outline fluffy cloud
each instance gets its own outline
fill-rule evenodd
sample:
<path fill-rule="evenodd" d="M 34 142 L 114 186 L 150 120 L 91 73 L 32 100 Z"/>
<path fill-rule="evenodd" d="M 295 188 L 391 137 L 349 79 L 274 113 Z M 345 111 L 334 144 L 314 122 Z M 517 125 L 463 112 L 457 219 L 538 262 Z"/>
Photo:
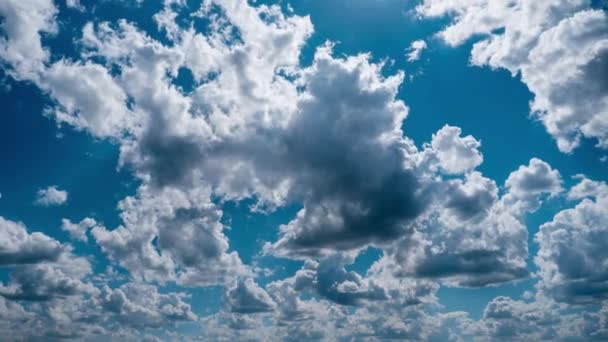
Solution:
<path fill-rule="evenodd" d="M 556 140 L 561 151 L 569 152 L 578 146 L 581 137 L 596 139 L 600 148 L 608 148 L 608 94 L 605 80 L 606 58 L 608 51 L 608 22 L 605 11 L 591 8 L 591 0 L 561 1 L 557 2 L 526 0 L 500 2 L 484 0 L 443 1 L 426 0 L 416 8 L 419 14 L 429 17 L 449 15 L 453 17 L 452 24 L 439 33 L 440 37 L 450 45 L 456 46 L 475 36 L 482 35 L 481 40 L 473 45 L 471 60 L 474 65 L 487 65 L 493 68 L 505 68 L 513 74 L 520 74 L 522 80 L 535 96 L 530 109 Z"/>
<path fill-rule="evenodd" d="M 127 283 L 114 290 L 106 286 L 101 289 L 101 293 L 97 299 L 102 308 L 110 313 L 109 319 L 112 321 L 117 321 L 122 324 L 138 328 L 153 327 L 159 327 L 182 321 L 191 321 L 197 319 L 196 315 L 192 311 L 190 305 L 184 302 L 185 295 L 178 293 L 171 293 L 163 294 L 158 292 L 157 288 L 153 286 L 135 283 Z"/>
<path fill-rule="evenodd" d="M 402 238 L 398 243 L 385 249 L 387 253 L 373 268 L 388 268 L 398 275 L 437 279 L 450 285 L 472 287 L 482 286 L 514 280 L 528 276 L 526 260 L 528 256 L 528 233 L 524 221 L 525 215 L 538 209 L 542 194 L 551 194 L 560 189 L 561 176 L 545 162 L 533 158 L 527 166 L 523 166 L 511 173 L 506 182 L 506 193 L 499 197 L 495 182 L 482 176 L 478 171 L 467 174 L 464 180 L 456 179 L 446 182 L 438 192 L 444 194 L 441 200 L 434 203 L 434 207 L 417 222 L 417 233 Z M 544 173 L 541 178 L 538 171 L 542 169 Z"/>
<path fill-rule="evenodd" d="M 404 77 L 401 71 L 387 76 L 382 63 L 373 63 L 370 54 L 335 57 L 330 43 L 318 48 L 310 66 L 300 66 L 300 51 L 314 30 L 308 17 L 283 14 L 279 6 L 252 6 L 246 0 L 204 1 L 199 11 L 184 17 L 185 2 L 168 0 L 154 19 L 165 37 L 149 34 L 125 19 L 112 23 L 96 20 L 84 26 L 77 45 L 78 56 L 51 58 L 40 37 L 55 30 L 53 3 L 7 2 L 0 5 L 5 34 L 0 40 L 0 57 L 15 79 L 32 81 L 54 101 L 48 113 L 56 121 L 116 143 L 120 150 L 119 166 L 129 168 L 141 183 L 136 193 L 119 202 L 121 224 L 111 229 L 87 217 L 78 223 L 62 220 L 62 227 L 74 240 L 93 240 L 112 263 L 127 271 L 132 282 L 110 287 L 105 276 L 93 277 L 91 263 L 72 254 L 72 249 L 40 233 L 29 234 L 21 224 L 0 219 L 0 264 L 15 267 L 10 279 L 0 286 L 0 327 L 21 337 L 88 339 L 143 340 L 150 329 L 167 329 L 179 323 L 197 320 L 185 294 L 160 291 L 156 284 L 175 283 L 179 286 L 227 285 L 222 311 L 202 320 L 204 338 L 212 340 L 355 340 L 360 339 L 469 340 L 473 337 L 536 339 L 569 335 L 558 329 L 559 315 L 552 307 L 501 298 L 493 299 L 479 322 L 459 313 L 436 314 L 438 284 L 474 287 L 497 284 L 527 277 L 528 237 L 524 219 L 546 198 L 562 192 L 561 175 L 538 158 L 512 172 L 502 188 L 475 169 L 482 163 L 481 142 L 446 124 L 420 150 L 401 130 L 409 108 L 396 97 Z M 426 15 L 454 14 L 456 22 L 441 34 L 451 44 L 459 44 L 478 32 L 490 37 L 474 46 L 473 63 L 507 68 L 521 77 L 536 95 L 533 108 L 565 151 L 575 147 L 579 135 L 605 139 L 604 93 L 603 80 L 592 79 L 575 98 L 563 92 L 594 75 L 588 70 L 603 65 L 602 16 L 596 11 L 573 12 L 586 7 L 583 1 L 552 7 L 548 14 L 524 1 L 513 6 L 484 1 L 427 1 L 418 10 Z M 541 289 L 560 301 L 579 303 L 604 298 L 603 269 L 595 255 L 600 255 L 605 186 L 585 179 L 567 195 L 581 203 L 542 227 L 538 236 Z M 302 206 L 297 215 L 281 227 L 277 240 L 266 245 L 266 253 L 306 260 L 295 275 L 259 286 L 225 236 L 221 206 L 226 201 L 253 200 L 252 211 L 268 212 L 289 204 Z M 363 248 L 371 245 L 383 248 L 383 256 L 363 275 L 346 268 Z M 601 339 L 605 312 L 588 313 L 573 330 L 583 336 L 594 329 Z M 534 29 L 516 26 L 514 15 L 531 14 Z M 186 68 L 193 76 L 192 90 L 176 84 Z M 409 58 L 417 59 L 425 44 L 414 42 Z M 43 197 L 58 198 L 62 190 L 48 188 Z M 538 66 L 545 66 L 556 77 L 542 78 Z M 578 270 L 571 266 L 575 256 L 588 263 Z M 177 17 L 204 22 L 185 26 Z M 575 57 L 573 43 L 580 41 L 582 54 Z M 581 116 L 570 114 L 584 100 Z M 493 53 L 499 47 L 509 54 Z"/>
<path fill-rule="evenodd" d="M 549 164 L 537 158 L 532 158 L 528 166 L 520 166 L 518 170 L 510 174 L 505 184 L 511 193 L 519 197 L 536 196 L 543 193 L 548 193 L 551 195 L 555 195 L 562 191 L 561 182 L 562 184 L 561 176 L 557 170 L 553 170 Z"/>
<path fill-rule="evenodd" d="M 17 79 L 29 79 L 36 78 L 38 74 L 44 67 L 44 62 L 49 58 L 49 52 L 41 45 L 41 33 L 55 33 L 56 27 L 54 19 L 57 12 L 52 0 L 45 0 L 41 1 L 35 0 L 7 0 L 0 3 L 0 15 L 3 19 L 2 28 L 4 34 L 0 40 L 0 59 L 8 63 L 13 69 L 8 72 Z"/>
<path fill-rule="evenodd" d="M 413 62 L 419 60 L 422 53 L 427 47 L 426 41 L 422 40 L 416 40 L 411 43 L 407 54 L 407 61 L 409 62 Z"/>
<path fill-rule="evenodd" d="M 61 205 L 67 202 L 68 196 L 68 192 L 64 190 L 60 190 L 57 186 L 50 186 L 46 188 L 38 190 L 36 196 L 34 203 L 41 206 L 56 206 Z"/>
<path fill-rule="evenodd" d="M 249 272 L 235 252 L 228 252 L 228 240 L 222 232 L 224 226 L 219 222 L 222 212 L 210 200 L 210 191 L 206 188 L 195 188 L 188 191 L 167 187 L 160 191 L 146 186 L 141 186 L 136 197 L 128 197 L 119 204 L 123 224 L 112 231 L 97 225 L 90 231 L 93 237 L 111 259 L 130 271 L 133 276 L 141 279 L 164 282 L 174 280 L 186 285 L 204 285 L 222 283 L 225 279 L 239 275 L 245 275 Z"/>
<path fill-rule="evenodd" d="M 326 48 L 317 52 L 314 63 L 305 73 L 307 91 L 300 96 L 299 111 L 290 122 L 285 136 L 288 155 L 297 177 L 294 181 L 295 191 L 304 194 L 304 207 L 293 221 L 281 228 L 281 239 L 274 245 L 274 249 L 311 255 L 323 252 L 323 248 L 340 249 L 349 249 L 370 243 L 386 241 L 403 233 L 406 223 L 416 217 L 424 209 L 425 201 L 417 192 L 420 187 L 418 179 L 407 165 L 413 163 L 411 155 L 415 149 L 410 141 L 401 134 L 401 122 L 407 114 L 407 109 L 401 101 L 395 99 L 398 85 L 402 82 L 402 73 L 385 79 L 379 73 L 379 67 L 369 63 L 367 56 L 363 55 L 342 60 L 332 58 Z"/>
<path fill-rule="evenodd" d="M 583 178 L 579 184 L 571 189 L 570 198 L 583 198 L 575 207 L 563 210 L 554 216 L 553 220 L 542 225 L 535 239 L 541 247 L 535 259 L 541 278 L 541 287 L 556 300 L 571 303 L 591 303 L 608 298 L 608 285 L 606 278 L 608 270 L 604 262 L 607 256 L 605 245 L 608 240 L 608 231 L 605 226 L 608 221 L 608 186 L 602 182 L 596 182 Z"/>
<path fill-rule="evenodd" d="M 479 150 L 481 143 L 472 136 L 461 137 L 461 128 L 446 125 L 432 136 L 432 140 L 426 151 L 437 157 L 433 161 L 443 171 L 449 174 L 460 174 L 473 169 L 480 165 L 483 161 L 483 157 Z"/>
<path fill-rule="evenodd" d="M 21 223 L 10 221 L 0 216 L 0 266 L 8 265 L 29 264 L 33 264 L 44 261 L 55 261 L 65 249 L 59 242 L 46 235 L 39 232 L 28 233 L 26 227 Z"/>
<path fill-rule="evenodd" d="M 71 296 L 86 293 L 94 292 L 95 288 L 89 283 L 83 282 L 82 279 L 91 273 L 91 267 L 88 261 L 83 258 L 76 258 L 68 254 L 64 254 L 60 259 L 52 263 L 41 263 L 30 265 L 24 265 L 17 267 L 15 271 L 11 274 L 10 282 L 4 286 L 0 286 L 0 294 L 6 298 L 17 300 L 32 301 L 44 301 L 59 297 Z"/>
<path fill-rule="evenodd" d="M 120 137 L 124 130 L 135 125 L 128 121 L 135 121 L 135 114 L 129 112 L 126 105 L 127 97 L 123 90 L 117 85 L 108 72 L 103 66 L 89 62 L 82 64 L 61 60 L 52 64 L 41 77 L 40 84 L 42 88 L 48 91 L 58 104 L 53 110 L 53 114 L 57 121 L 67 123 L 75 127 L 86 130 L 95 136 L 106 137 L 104 136 Z"/>
<path fill-rule="evenodd" d="M 97 222 L 93 219 L 88 217 L 75 224 L 68 219 L 62 219 L 62 224 L 61 228 L 69 234 L 71 239 L 79 240 L 84 242 L 88 242 L 88 238 L 86 234 L 88 230 L 92 229 L 93 227 L 97 226 Z"/>
<path fill-rule="evenodd" d="M 268 312 L 274 310 L 275 304 L 266 291 L 258 286 L 250 277 L 246 279 L 237 281 L 235 285 L 227 290 L 225 296 L 229 311 L 236 313 L 249 313 Z"/>

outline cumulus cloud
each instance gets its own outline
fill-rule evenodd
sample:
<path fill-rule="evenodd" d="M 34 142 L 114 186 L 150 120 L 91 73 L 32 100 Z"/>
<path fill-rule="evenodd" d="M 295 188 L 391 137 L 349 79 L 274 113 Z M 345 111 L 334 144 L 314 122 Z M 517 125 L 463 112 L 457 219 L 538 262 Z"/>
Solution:
<path fill-rule="evenodd" d="M 45 261 L 55 261 L 65 249 L 58 241 L 42 233 L 38 232 L 28 233 L 26 227 L 21 223 L 8 220 L 0 216 L 0 266 L 26 264 L 33 264 Z"/>
<path fill-rule="evenodd" d="M 41 44 L 41 33 L 52 33 L 56 31 L 56 25 L 54 20 L 57 10 L 52 0 L 39 1 L 35 0 L 7 0 L 0 5 L 0 15 L 3 19 L 2 28 L 4 34 L 0 40 L 0 58 L 9 64 L 13 68 L 7 71 L 16 79 L 29 79 L 36 78 L 38 74 L 44 67 L 44 63 L 49 57 L 49 53 Z"/>
<path fill-rule="evenodd" d="M 481 143 L 473 137 L 469 135 L 461 138 L 462 130 L 458 127 L 446 125 L 435 133 L 432 138 L 428 151 L 435 155 L 437 160 L 434 160 L 443 171 L 449 174 L 460 174 L 473 169 L 480 165 L 483 161 L 483 157 L 479 150 Z"/>
<path fill-rule="evenodd" d="M 186 295 L 179 293 L 159 293 L 155 286 L 133 283 L 127 283 L 117 288 L 112 289 L 107 286 L 103 287 L 97 300 L 102 308 L 111 314 L 108 318 L 136 328 L 159 327 L 182 321 L 193 321 L 198 317 L 191 311 L 191 306 L 184 301 Z"/>
<path fill-rule="evenodd" d="M 362 55 L 345 59 L 333 59 L 326 48 L 317 52 L 313 65 L 305 72 L 307 92 L 302 95 L 299 104 L 300 109 L 289 124 L 285 140 L 291 161 L 298 172 L 294 191 L 304 192 L 304 207 L 290 223 L 281 227 L 281 239 L 272 247 L 277 250 L 311 255 L 322 253 L 324 248 L 339 249 L 349 249 L 373 242 L 382 242 L 402 234 L 406 223 L 416 217 L 424 207 L 425 198 L 418 194 L 419 182 L 414 173 L 407 165 L 413 163 L 411 155 L 414 150 L 411 142 L 401 134 L 401 122 L 407 114 L 407 109 L 401 101 L 395 99 L 398 85 L 402 82 L 403 74 L 398 74 L 385 79 L 379 74 L 379 67 L 369 63 L 368 56 Z"/>
<path fill-rule="evenodd" d="M 254 282 L 252 278 L 238 280 L 235 285 L 227 290 L 225 296 L 229 311 L 236 313 L 251 313 L 268 312 L 274 310 L 275 304 L 268 294 Z"/>
<path fill-rule="evenodd" d="M 0 286 L 0 295 L 10 299 L 28 301 L 43 301 L 55 298 L 94 292 L 95 288 L 89 283 L 83 282 L 83 278 L 91 273 L 91 267 L 88 261 L 83 258 L 76 258 L 65 253 L 60 259 L 52 263 L 41 263 L 30 265 L 23 265 L 17 268 L 11 275 L 10 281 L 5 285 Z"/>
<path fill-rule="evenodd" d="M 550 165 L 543 161 L 537 158 L 532 158 L 528 166 L 520 166 L 518 170 L 510 174 L 505 184 L 511 193 L 519 197 L 535 196 L 543 193 L 547 193 L 551 195 L 555 195 L 562 191 L 562 180 L 559 171 L 552 169 Z"/>
<path fill-rule="evenodd" d="M 422 53 L 427 47 L 427 43 L 423 40 L 416 40 L 411 43 L 409 49 L 408 47 L 407 60 L 409 62 L 414 62 L 420 59 Z"/>
<path fill-rule="evenodd" d="M 36 195 L 35 204 L 41 206 L 58 206 L 63 204 L 67 202 L 68 198 L 68 192 L 64 190 L 60 190 L 57 186 L 50 186 L 46 188 L 38 190 Z"/>
<path fill-rule="evenodd" d="M 98 225 L 94 219 L 88 217 L 75 224 L 68 219 L 62 219 L 62 224 L 61 229 L 67 232 L 72 239 L 81 241 L 88 242 L 87 231 Z"/>
<path fill-rule="evenodd" d="M 224 227 L 219 221 L 222 213 L 210 200 L 210 191 L 206 188 L 196 188 L 185 191 L 168 187 L 159 191 L 143 185 L 135 197 L 128 197 L 119 203 L 123 224 L 112 231 L 98 225 L 91 229 L 91 233 L 96 242 L 111 259 L 130 271 L 133 276 L 141 279 L 164 282 L 174 280 L 186 285 L 204 285 L 222 283 L 228 278 L 249 273 L 236 252 L 228 252 L 228 241 L 222 231 Z"/>
<path fill-rule="evenodd" d="M 412 276 L 436 279 L 453 286 L 477 287 L 520 279 L 529 276 L 526 260 L 528 256 L 528 232 L 525 223 L 526 214 L 538 210 L 542 194 L 551 194 L 560 189 L 561 179 L 559 173 L 544 162 L 533 158 L 527 166 L 522 166 L 510 174 L 506 182 L 506 192 L 499 197 L 496 183 L 477 172 L 471 172 L 463 179 L 453 179 L 442 185 L 438 193 L 444 194 L 440 200 L 434 203 L 433 207 L 416 222 L 417 229 L 416 233 L 405 237 L 395 244 L 386 248 L 386 255 L 372 267 L 385 268 L 400 276 Z"/>
<path fill-rule="evenodd" d="M 480 40 L 473 45 L 471 60 L 473 64 L 508 69 L 513 75 L 520 74 L 522 80 L 535 96 L 531 104 L 531 111 L 545 126 L 547 130 L 556 140 L 560 151 L 569 152 L 578 146 L 582 137 L 595 139 L 599 147 L 608 148 L 608 93 L 605 81 L 606 57 L 608 50 L 608 22 L 605 11 L 591 8 L 591 1 L 585 0 L 551 2 L 547 1 L 522 0 L 501 2 L 472 0 L 447 2 L 436 0 L 425 0 L 417 8 L 417 12 L 425 17 L 452 16 L 452 23 L 439 33 L 440 37 L 451 46 L 460 45 L 472 37 L 481 36 Z"/>
<path fill-rule="evenodd" d="M 163 39 L 124 19 L 113 23 L 98 20 L 85 24 L 77 41 L 78 56 L 51 58 L 40 37 L 55 30 L 53 4 L 10 1 L 0 4 L 4 35 L 0 40 L 0 57 L 15 79 L 31 81 L 53 100 L 47 113 L 55 120 L 116 144 L 120 151 L 119 167 L 128 168 L 140 181 L 137 192 L 119 201 L 120 225 L 108 228 L 88 217 L 76 223 L 64 218 L 61 228 L 75 241 L 94 241 L 109 260 L 131 277 L 128 283 L 93 276 L 93 264 L 64 245 L 40 233 L 28 233 L 24 225 L 0 218 L 0 265 L 15 267 L 10 279 L 0 285 L 0 315 L 20 337 L 88 339 L 144 340 L 148 331 L 198 319 L 183 293 L 159 290 L 158 283 L 189 287 L 226 285 L 222 311 L 200 320 L 207 340 L 370 340 L 377 339 L 454 340 L 481 337 L 535 339 L 569 335 L 557 328 L 561 316 L 550 307 L 498 297 L 489 304 L 481 321 L 472 320 L 463 313 L 436 313 L 438 285 L 481 287 L 528 277 L 526 215 L 538 209 L 543 199 L 562 193 L 561 173 L 536 157 L 510 174 L 502 188 L 476 169 L 483 161 L 480 141 L 453 126 L 444 126 L 420 149 L 401 130 L 409 108 L 397 97 L 404 73 L 389 74 L 367 54 L 335 57 L 330 42 L 318 48 L 310 65 L 300 66 L 300 51 L 314 31 L 309 17 L 284 14 L 279 6 L 255 6 L 244 0 L 207 0 L 185 21 L 203 18 L 204 29 L 177 21 L 186 3 L 169 0 L 154 18 Z M 604 145 L 605 89 L 593 69 L 603 66 L 602 14 L 585 10 L 584 2 L 534 8 L 525 0 L 511 6 L 483 1 L 425 1 L 417 10 L 426 15 L 454 14 L 454 23 L 440 35 L 454 46 L 479 33 L 489 36 L 474 47 L 472 62 L 517 71 L 536 96 L 532 108 L 566 152 L 575 147 L 580 136 L 595 137 Z M 562 302 L 581 303 L 604 298 L 603 269 L 599 262 L 606 185 L 584 179 L 567 196 L 580 204 L 557 215 L 537 236 L 541 249 L 537 258 L 543 292 Z M 230 246 L 222 219 L 222 203 L 247 199 L 252 201 L 251 211 L 270 212 L 286 205 L 301 205 L 297 215 L 281 227 L 276 240 L 266 244 L 266 254 L 306 260 L 294 275 L 258 286 L 251 270 Z M 369 245 L 382 248 L 384 254 L 364 275 L 347 269 L 355 256 Z M 584 336 L 595 328 L 601 338 L 602 311 L 585 316 L 571 333 Z M 66 202 L 67 192 L 51 187 L 40 192 L 42 206 Z M 187 68 L 195 81 L 188 91 L 176 85 L 179 74 Z M 407 58 L 418 60 L 427 43 L 414 41 Z M 575 97 L 563 90 L 588 81 Z M 513 18 L 523 14 L 532 19 L 520 28 Z M 581 268 L 572 267 L 572 260 L 580 260 Z M 22 328 L 10 324 L 21 319 Z M 584 114 L 572 115 L 572 107 Z M 555 77 L 542 76 L 543 69 Z"/>
<path fill-rule="evenodd" d="M 542 225 L 535 238 L 541 248 L 535 258 L 541 278 L 541 288 L 556 300 L 571 303 L 591 303 L 608 298 L 608 282 L 606 282 L 608 270 L 604 264 L 606 253 L 605 245 L 608 240 L 608 231 L 605 226 L 608 221 L 608 186 L 603 182 L 598 182 L 583 178 L 580 183 L 571 189 L 570 194 L 572 198 L 583 198 L 576 206 L 561 211 L 554 216 L 552 220 Z"/>

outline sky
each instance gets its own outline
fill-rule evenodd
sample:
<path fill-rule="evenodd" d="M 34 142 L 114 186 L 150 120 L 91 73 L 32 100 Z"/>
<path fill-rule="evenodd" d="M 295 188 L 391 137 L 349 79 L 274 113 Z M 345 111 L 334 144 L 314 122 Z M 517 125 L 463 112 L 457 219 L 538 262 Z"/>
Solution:
<path fill-rule="evenodd" d="M 608 340 L 608 44 L 607 2 L 584 0 L 282 0 L 269 1 L 222 0 L 2 0 L 0 4 L 0 325 L 2 336 L 17 341 L 497 341 L 527 340 L 574 341 Z"/>

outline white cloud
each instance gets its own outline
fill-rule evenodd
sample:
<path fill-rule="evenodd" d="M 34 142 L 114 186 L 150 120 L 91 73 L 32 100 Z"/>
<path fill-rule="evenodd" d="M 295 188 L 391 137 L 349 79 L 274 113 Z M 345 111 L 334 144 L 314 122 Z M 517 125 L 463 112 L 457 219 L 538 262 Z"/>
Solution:
<path fill-rule="evenodd" d="M 252 278 L 238 280 L 234 286 L 227 289 L 225 294 L 226 304 L 230 312 L 247 314 L 273 311 L 276 305 L 270 296 L 254 282 Z"/>
<path fill-rule="evenodd" d="M 88 241 L 87 234 L 86 236 L 87 231 L 91 229 L 96 226 L 97 226 L 97 222 L 93 219 L 88 217 L 75 224 L 68 219 L 62 219 L 62 224 L 61 229 L 69 233 L 70 238 L 81 241 L 86 242 Z"/>
<path fill-rule="evenodd" d="M 460 174 L 473 169 L 483 163 L 483 156 L 478 150 L 481 145 L 480 141 L 469 135 L 461 138 L 461 128 L 446 125 L 433 135 L 428 152 L 432 152 L 436 157 L 438 166 L 445 172 L 451 174 Z"/>
<path fill-rule="evenodd" d="M 66 203 L 68 198 L 68 192 L 64 190 L 60 190 L 57 186 L 50 186 L 46 188 L 38 190 L 36 196 L 34 203 L 41 206 L 58 206 Z"/>
<path fill-rule="evenodd" d="M 482 35 L 481 39 L 473 45 L 471 60 L 474 65 L 487 65 L 493 68 L 505 68 L 515 75 L 520 74 L 522 80 L 535 96 L 531 104 L 531 110 L 556 140 L 560 150 L 568 153 L 579 145 L 581 137 L 596 139 L 600 148 L 608 148 L 608 94 L 604 74 L 608 52 L 608 22 L 605 11 L 591 9 L 589 0 L 557 1 L 518 0 L 514 1 L 464 0 L 454 1 L 426 0 L 416 8 L 419 14 L 429 17 L 452 15 L 452 23 L 439 33 L 440 37 L 450 45 L 460 45 L 472 37 Z"/>
<path fill-rule="evenodd" d="M 427 212 L 415 222 L 416 232 L 409 236 L 405 236 L 395 244 L 385 248 L 385 256 L 372 267 L 379 269 L 386 268 L 398 276 L 434 279 L 452 286 L 477 287 L 517 280 L 528 276 L 527 264 L 528 250 L 528 232 L 525 223 L 526 214 L 538 210 L 542 195 L 551 194 L 561 189 L 561 179 L 559 173 L 543 162 L 533 157 L 528 166 L 521 166 L 510 174 L 506 182 L 506 192 L 499 197 L 496 183 L 475 170 L 467 174 L 464 179 L 453 179 L 444 183 L 440 183 L 435 191 L 438 197 Z"/>
<path fill-rule="evenodd" d="M 550 165 L 543 161 L 537 158 L 532 158 L 528 166 L 521 166 L 515 171 L 511 173 L 505 183 L 510 193 L 521 198 L 532 196 L 536 196 L 543 193 L 547 193 L 553 196 L 558 194 L 563 190 L 561 185 L 562 181 L 559 171 L 552 169 Z"/>
<path fill-rule="evenodd" d="M 59 242 L 48 236 L 39 232 L 28 233 L 26 227 L 21 223 L 11 221 L 0 217 L 0 265 L 32 264 L 44 261 L 55 261 L 65 249 Z"/>
<path fill-rule="evenodd" d="M 52 64 L 41 77 L 40 84 L 42 88 L 48 91 L 58 104 L 53 113 L 58 122 L 64 122 L 81 129 L 86 129 L 95 136 L 103 137 L 107 136 L 114 137 L 119 137 L 128 129 L 134 126 L 136 115 L 128 110 L 126 106 L 127 96 L 111 77 L 109 73 L 103 66 L 89 62 L 83 64 L 67 62 L 63 59 Z"/>
<path fill-rule="evenodd" d="M 52 33 L 56 31 L 55 16 L 57 12 L 52 0 L 5 0 L 0 5 L 0 15 L 3 19 L 2 26 L 4 35 L 0 39 L 0 59 L 8 62 L 11 67 L 8 71 L 14 78 L 27 80 L 34 79 L 44 68 L 44 62 L 49 58 L 49 53 L 41 44 L 41 33 Z"/>
<path fill-rule="evenodd" d="M 608 239 L 608 231 L 606 227 L 608 220 L 608 185 L 583 178 L 580 183 L 571 190 L 571 198 L 584 198 L 573 208 L 562 210 L 554 216 L 553 220 L 542 225 L 535 238 L 540 245 L 540 249 L 535 259 L 541 278 L 541 288 L 558 301 L 573 303 L 592 303 L 608 298 L 608 269 L 603 261 L 608 257 L 605 246 Z"/>
<path fill-rule="evenodd" d="M 414 62 L 420 59 L 422 53 L 427 47 L 427 43 L 423 40 L 415 40 L 417 41 L 413 41 L 408 49 L 407 57 L 407 61 L 410 62 Z"/>
<path fill-rule="evenodd" d="M 248 275 L 249 271 L 242 263 L 236 252 L 228 252 L 228 240 L 222 231 L 224 227 L 219 221 L 223 213 L 211 202 L 209 190 L 203 187 L 184 191 L 169 187 L 157 191 L 149 186 L 141 186 L 136 197 L 128 197 L 119 203 L 123 224 L 111 231 L 101 226 L 95 226 L 91 231 L 92 236 L 112 260 L 129 270 L 134 278 L 150 281 L 166 282 L 173 280 L 185 286 L 200 286 L 214 284 L 222 284 L 229 279 L 241 275 Z"/>

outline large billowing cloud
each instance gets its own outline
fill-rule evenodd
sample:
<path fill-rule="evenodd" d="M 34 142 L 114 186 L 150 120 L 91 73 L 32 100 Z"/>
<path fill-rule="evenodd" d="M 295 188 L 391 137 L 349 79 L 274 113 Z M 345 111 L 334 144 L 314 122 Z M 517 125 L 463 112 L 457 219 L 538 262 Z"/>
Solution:
<path fill-rule="evenodd" d="M 608 185 L 583 178 L 580 183 L 570 190 L 569 197 L 581 201 L 572 208 L 566 209 L 556 214 L 553 220 L 542 225 L 536 239 L 541 247 L 535 261 L 540 270 L 541 282 L 541 288 L 558 301 L 573 303 L 594 303 L 608 298 L 608 269 L 604 263 L 607 257 L 605 245 L 608 240 Z"/>
<path fill-rule="evenodd" d="M 457 46 L 473 37 L 482 36 L 473 46 L 471 60 L 473 64 L 507 69 L 514 75 L 519 74 L 534 96 L 530 109 L 556 140 L 560 151 L 569 152 L 578 146 L 582 137 L 594 139 L 600 148 L 608 148 L 608 88 L 606 82 L 608 47 L 608 21 L 606 12 L 600 9 L 592 9 L 590 0 L 559 1 L 520 0 L 512 1 L 470 0 L 453 1 L 425 0 L 417 8 L 417 12 L 425 17 L 452 16 L 452 23 L 438 34 L 448 45 Z"/>
<path fill-rule="evenodd" d="M 560 190 L 561 176 L 546 163 L 533 158 L 528 166 L 523 166 L 511 173 L 506 182 L 506 192 L 499 197 L 497 185 L 491 180 L 482 176 L 479 172 L 471 172 L 463 179 L 457 179 L 447 182 L 439 191 L 444 197 L 425 215 L 416 223 L 418 230 L 414 235 L 407 236 L 394 245 L 386 249 L 387 255 L 373 267 L 388 268 L 399 275 L 438 279 L 450 285 L 473 287 L 489 285 L 518 279 L 528 276 L 526 260 L 528 256 L 528 232 L 524 221 L 527 214 L 539 208 L 542 194 L 552 194 Z"/>

